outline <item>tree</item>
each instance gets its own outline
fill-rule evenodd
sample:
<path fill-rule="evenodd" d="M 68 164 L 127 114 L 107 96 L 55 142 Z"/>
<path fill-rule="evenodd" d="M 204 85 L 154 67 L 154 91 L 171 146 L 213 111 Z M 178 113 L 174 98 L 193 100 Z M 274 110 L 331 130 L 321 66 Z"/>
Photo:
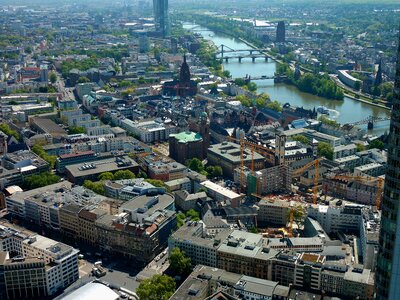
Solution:
<path fill-rule="evenodd" d="M 361 144 L 356 144 L 357 150 L 357 152 L 361 152 L 366 150 L 366 149 L 365 145 Z"/>
<path fill-rule="evenodd" d="M 369 149 L 373 149 L 375 148 L 381 150 L 383 150 L 385 145 L 384 144 L 381 140 L 377 139 L 374 140 L 369 143 Z"/>
<path fill-rule="evenodd" d="M 117 85 L 121 88 L 135 87 L 134 86 L 134 85 L 131 81 L 127 80 L 123 80 Z"/>
<path fill-rule="evenodd" d="M 57 80 L 57 75 L 53 72 L 51 72 L 49 78 L 50 82 L 53 84 L 55 84 Z"/>
<path fill-rule="evenodd" d="M 69 126 L 68 129 L 69 134 L 82 134 L 86 133 L 86 129 L 84 127 L 74 126 Z"/>
<path fill-rule="evenodd" d="M 137 295 L 139 296 L 140 300 L 168 300 L 173 294 L 176 288 L 176 284 L 173 278 L 169 276 L 156 274 L 152 277 L 148 279 L 143 280 L 140 284 L 136 291 Z"/>
<path fill-rule="evenodd" d="M 28 189 L 33 189 L 49 185 L 54 184 L 60 181 L 60 177 L 54 174 L 48 172 L 44 172 L 39 174 L 35 175 L 28 176 L 23 179 L 23 185 Z"/>
<path fill-rule="evenodd" d="M 198 221 L 202 220 L 200 218 L 200 213 L 193 209 L 190 209 L 190 210 L 186 212 L 186 217 L 189 217 L 190 219 L 190 220 L 194 221 Z"/>
<path fill-rule="evenodd" d="M 204 166 L 201 160 L 197 158 L 192 158 L 192 159 L 188 161 L 187 166 L 192 170 L 196 172 L 203 172 L 204 170 Z"/>
<path fill-rule="evenodd" d="M 116 172 L 113 177 L 115 181 L 116 180 L 131 179 L 133 179 L 135 178 L 135 175 L 132 171 L 128 170 L 120 170 Z"/>
<path fill-rule="evenodd" d="M 257 227 L 254 226 L 250 228 L 249 231 L 251 233 L 255 233 L 256 234 L 260 231 L 258 231 Z"/>
<path fill-rule="evenodd" d="M 306 214 L 305 208 L 303 206 L 299 205 L 298 205 L 291 208 L 293 215 L 293 220 L 296 224 L 298 228 L 300 228 L 304 221 Z M 289 212 L 290 214 L 290 211 Z"/>
<path fill-rule="evenodd" d="M 173 273 L 175 274 L 182 275 L 186 275 L 190 273 L 192 269 L 191 260 L 190 258 L 185 255 L 185 253 L 178 248 L 177 247 L 173 249 L 172 249 L 171 253 L 169 257 L 170 267 Z"/>
<path fill-rule="evenodd" d="M 322 156 L 326 158 L 331 160 L 333 159 L 334 151 L 331 145 L 327 143 L 323 142 L 319 142 L 318 145 L 318 152 L 319 156 Z"/>
<path fill-rule="evenodd" d="M 21 135 L 15 130 L 11 129 L 11 128 L 8 124 L 2 123 L 4 124 L 0 124 L 0 131 L 4 132 L 5 134 L 9 136 L 13 136 L 18 140 L 20 141 L 21 139 Z"/>
<path fill-rule="evenodd" d="M 242 105 L 248 107 L 252 106 L 252 102 L 251 100 L 248 96 L 244 95 L 238 95 L 237 97 L 236 95 L 236 100 L 241 102 Z"/>
<path fill-rule="evenodd" d="M 319 119 L 320 122 L 321 120 L 321 123 L 332 127 L 339 128 L 340 128 L 340 123 L 338 123 L 338 122 L 334 120 L 330 120 L 330 119 L 324 116 L 321 116 Z"/>
<path fill-rule="evenodd" d="M 246 81 L 242 78 L 236 78 L 234 81 L 235 84 L 239 86 L 243 86 L 246 85 Z"/>
<path fill-rule="evenodd" d="M 162 180 L 151 179 L 147 178 L 146 180 L 145 178 L 145 181 L 151 184 L 156 187 L 160 187 L 165 188 L 168 192 L 169 188 L 166 185 Z"/>
<path fill-rule="evenodd" d="M 85 76 L 81 76 L 80 78 L 79 76 L 78 83 L 89 83 L 90 81 L 90 79 L 89 78 Z"/>
<path fill-rule="evenodd" d="M 128 97 L 128 96 L 133 94 L 135 93 L 135 89 L 132 87 L 130 88 L 128 88 L 121 92 L 121 95 L 124 97 Z"/>
<path fill-rule="evenodd" d="M 33 50 L 31 46 L 27 46 L 25 49 L 25 53 L 30 54 L 34 51 Z"/>
<path fill-rule="evenodd" d="M 357 91 L 359 91 L 361 88 L 361 82 L 360 81 L 356 81 L 354 85 L 354 89 Z"/>
<path fill-rule="evenodd" d="M 257 84 L 253 82 L 250 82 L 246 85 L 248 90 L 254 92 L 257 90 Z"/>
<path fill-rule="evenodd" d="M 301 143 L 306 145 L 310 143 L 309 142 L 308 138 L 303 135 L 295 135 L 291 138 L 295 141 L 297 141 Z"/>
<path fill-rule="evenodd" d="M 387 99 L 387 96 L 392 93 L 393 93 L 394 88 L 392 83 L 388 82 L 384 82 L 386 83 L 383 83 L 379 86 L 380 92 L 382 96 L 383 97 Z"/>
<path fill-rule="evenodd" d="M 186 216 L 183 212 L 179 212 L 177 215 L 177 227 L 180 228 L 184 223 L 185 222 Z"/>
<path fill-rule="evenodd" d="M 85 180 L 83 186 L 86 188 L 91 190 L 96 193 L 101 195 L 105 195 L 105 189 L 103 185 L 103 182 L 100 181 L 96 182 L 92 182 L 91 180 Z"/>
<path fill-rule="evenodd" d="M 143 171 L 141 169 L 137 175 L 137 178 L 144 178 L 144 179 L 148 178 L 147 174 Z"/>
<path fill-rule="evenodd" d="M 272 102 L 267 103 L 266 108 L 279 112 L 283 111 L 281 110 L 283 109 L 281 104 L 276 100 L 274 101 L 270 101 Z"/>
<path fill-rule="evenodd" d="M 101 173 L 98 177 L 98 180 L 102 181 L 103 180 L 112 180 L 114 179 L 114 175 L 110 172 L 103 172 L 105 173 Z"/>
<path fill-rule="evenodd" d="M 41 145 L 38 143 L 37 142 L 31 149 L 33 152 L 39 156 L 48 163 L 49 163 L 51 169 L 52 169 L 56 166 L 55 165 L 57 159 L 57 156 L 52 155 L 48 155 Z"/>
<path fill-rule="evenodd" d="M 256 101 L 256 106 L 259 108 L 265 108 L 270 100 L 270 96 L 266 93 L 261 93 L 263 94 L 258 95 Z"/>
<path fill-rule="evenodd" d="M 215 166 L 213 172 L 213 176 L 216 177 L 222 177 L 223 173 L 222 167 L 220 166 Z"/>

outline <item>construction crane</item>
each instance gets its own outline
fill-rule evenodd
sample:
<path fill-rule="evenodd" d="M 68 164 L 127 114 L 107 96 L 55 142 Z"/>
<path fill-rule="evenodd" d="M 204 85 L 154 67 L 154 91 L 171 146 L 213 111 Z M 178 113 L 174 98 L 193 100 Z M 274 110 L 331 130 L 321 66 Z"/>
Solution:
<path fill-rule="evenodd" d="M 255 164 L 254 157 L 255 151 L 261 152 L 264 156 L 269 162 L 274 161 L 275 161 L 275 151 L 268 148 L 258 144 L 252 143 L 242 138 L 239 140 L 233 137 L 228 136 L 230 137 L 227 138 L 232 141 L 236 142 L 240 144 L 240 167 L 241 171 L 240 176 L 240 187 L 242 191 L 244 184 L 244 152 L 246 147 L 250 148 L 251 154 L 251 170 L 253 177 L 255 174 Z"/>
<path fill-rule="evenodd" d="M 335 175 L 329 178 L 332 179 L 350 181 L 357 181 L 363 183 L 368 183 L 375 182 L 377 188 L 376 199 L 376 205 L 379 210 L 381 205 L 382 199 L 382 194 L 384 186 L 384 179 L 380 177 L 361 176 L 351 175 Z"/>
<path fill-rule="evenodd" d="M 323 158 L 319 158 L 307 164 L 301 168 L 297 169 L 292 172 L 292 177 L 299 177 L 307 170 L 312 167 L 316 168 L 315 169 L 313 187 L 313 204 L 317 204 L 318 185 L 319 181 L 319 165 Z"/>

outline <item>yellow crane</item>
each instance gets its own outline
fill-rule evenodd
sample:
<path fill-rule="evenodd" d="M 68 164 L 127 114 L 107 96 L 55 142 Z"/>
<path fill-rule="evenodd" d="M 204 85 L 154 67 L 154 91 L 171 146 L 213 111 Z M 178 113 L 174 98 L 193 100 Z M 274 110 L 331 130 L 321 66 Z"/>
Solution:
<path fill-rule="evenodd" d="M 363 183 L 369 183 L 373 182 L 375 183 L 377 188 L 376 199 L 376 205 L 378 209 L 380 209 L 382 200 L 382 194 L 384 186 L 384 179 L 380 177 L 361 176 L 351 175 L 334 175 L 331 179 L 341 180 L 352 181 L 357 181 Z"/>
<path fill-rule="evenodd" d="M 315 169 L 313 187 L 313 204 L 317 204 L 318 189 L 319 175 L 319 166 L 320 162 L 325 158 L 319 158 L 307 164 L 301 168 L 297 169 L 292 172 L 292 177 L 299 177 L 307 170 L 312 167 Z"/>
<path fill-rule="evenodd" d="M 233 137 L 228 137 L 229 140 L 236 142 L 240 144 L 240 167 L 241 171 L 240 176 L 240 186 L 241 190 L 243 189 L 244 185 L 244 159 L 245 161 L 244 155 L 245 149 L 247 146 L 250 150 L 251 154 L 251 170 L 253 176 L 255 173 L 255 169 L 254 154 L 256 150 L 262 153 L 269 163 L 270 162 L 274 162 L 275 160 L 275 151 L 264 146 L 249 142 L 243 138 L 239 140 Z"/>

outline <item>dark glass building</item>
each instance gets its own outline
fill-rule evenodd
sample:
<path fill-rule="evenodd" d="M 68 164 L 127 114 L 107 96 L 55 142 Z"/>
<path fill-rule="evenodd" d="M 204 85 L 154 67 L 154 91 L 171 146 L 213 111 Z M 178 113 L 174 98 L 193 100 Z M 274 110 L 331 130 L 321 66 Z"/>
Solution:
<path fill-rule="evenodd" d="M 379 250 L 376 274 L 376 289 L 377 295 L 376 299 L 384 300 L 388 299 L 393 300 L 400 299 L 400 44 L 397 55 L 397 67 L 394 93 L 395 95 L 393 105 L 390 129 L 388 153 L 387 169 L 382 207 L 381 228 L 379 242 Z"/>
<path fill-rule="evenodd" d="M 164 37 L 168 36 L 170 32 L 169 33 L 170 27 L 169 23 L 168 6 L 168 0 L 153 0 L 153 5 L 154 15 L 156 30 L 158 33 Z"/>
<path fill-rule="evenodd" d="M 277 26 L 276 35 L 276 42 L 279 43 L 284 43 L 285 41 L 285 25 L 284 21 L 279 21 Z"/>

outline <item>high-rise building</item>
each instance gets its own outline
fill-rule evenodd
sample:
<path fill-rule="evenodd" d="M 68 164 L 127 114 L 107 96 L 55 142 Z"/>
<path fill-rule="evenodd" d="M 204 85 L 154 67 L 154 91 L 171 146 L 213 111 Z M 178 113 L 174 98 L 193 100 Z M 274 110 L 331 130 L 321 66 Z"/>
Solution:
<path fill-rule="evenodd" d="M 400 138 L 400 44 L 397 55 L 397 67 L 394 91 L 395 96 L 393 102 L 389 140 L 387 170 L 385 180 L 385 184 L 382 208 L 381 229 L 379 241 L 379 251 L 376 275 L 376 281 L 377 299 L 389 299 L 393 300 L 398 299 L 400 292 L 400 231 L 400 154 L 399 146 Z"/>
<path fill-rule="evenodd" d="M 164 37 L 168 36 L 170 27 L 169 26 L 168 4 L 168 0 L 153 0 L 153 5 L 155 24 L 157 32 L 158 32 Z"/>
<path fill-rule="evenodd" d="M 284 21 L 279 21 L 277 26 L 276 35 L 276 42 L 279 43 L 284 43 L 285 41 L 285 25 Z"/>
<path fill-rule="evenodd" d="M 383 80 L 382 71 L 382 60 L 380 60 L 376 74 L 375 78 L 375 82 L 374 83 L 375 87 L 377 87 L 381 84 Z"/>

